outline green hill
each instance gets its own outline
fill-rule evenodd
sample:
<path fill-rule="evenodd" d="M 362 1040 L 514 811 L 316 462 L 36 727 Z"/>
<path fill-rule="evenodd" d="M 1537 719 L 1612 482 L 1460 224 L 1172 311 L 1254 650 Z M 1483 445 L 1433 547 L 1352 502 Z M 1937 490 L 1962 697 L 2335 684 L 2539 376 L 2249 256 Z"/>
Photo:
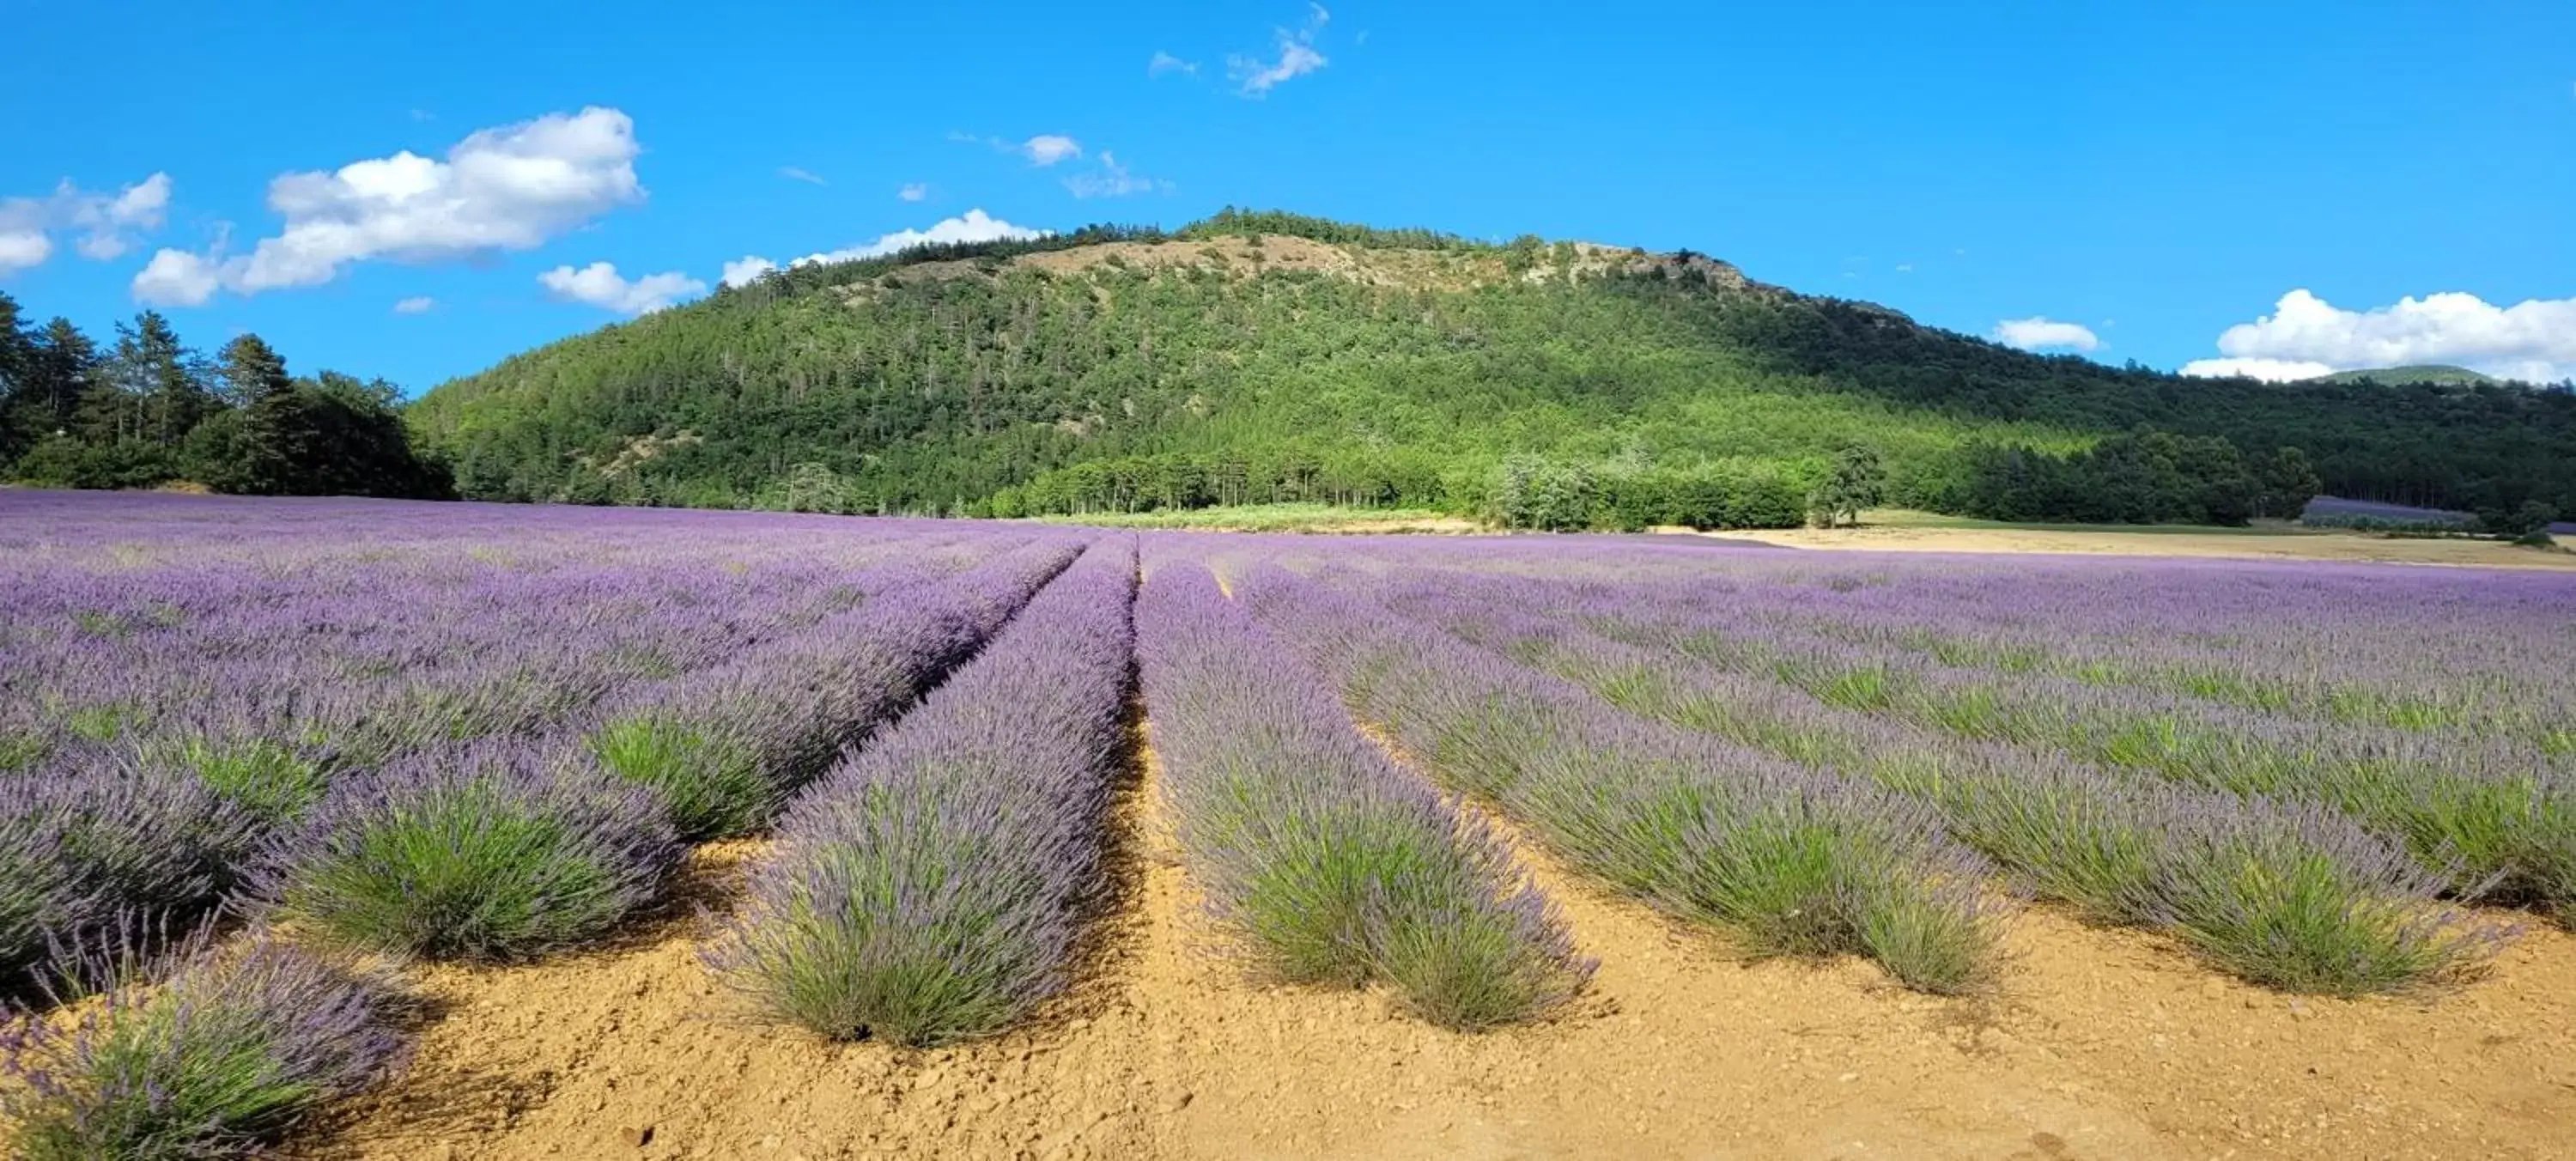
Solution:
<path fill-rule="evenodd" d="M 2336 372 L 2311 381 L 2342 384 L 2349 383 L 2408 384 L 2426 383 L 2449 386 L 2493 384 L 2499 380 L 2468 368 L 2446 365 L 2411 365 L 2391 368 L 2364 369 Z"/>
<path fill-rule="evenodd" d="M 2576 398 L 2517 387 L 2203 380 L 2022 352 L 1918 324 L 1887 308 L 1767 287 L 1710 258 L 1527 239 L 1495 246 L 1422 231 L 1382 231 L 1290 215 L 1230 213 L 1173 232 L 1099 227 L 1036 242 L 927 248 L 884 259 L 782 270 L 751 285 L 526 353 L 428 392 L 407 413 L 417 435 L 452 458 L 464 493 L 489 498 L 983 513 L 1305 500 L 1460 509 L 1476 505 L 1509 460 L 1799 480 L 1845 441 L 1865 442 L 1886 462 L 1895 500 L 1939 508 L 1962 463 L 2021 464 L 1997 444 L 2062 454 L 2137 428 L 2222 437 L 2260 456 L 2283 444 L 2304 448 L 2334 494 L 2467 509 L 2530 495 L 2576 500 Z"/>

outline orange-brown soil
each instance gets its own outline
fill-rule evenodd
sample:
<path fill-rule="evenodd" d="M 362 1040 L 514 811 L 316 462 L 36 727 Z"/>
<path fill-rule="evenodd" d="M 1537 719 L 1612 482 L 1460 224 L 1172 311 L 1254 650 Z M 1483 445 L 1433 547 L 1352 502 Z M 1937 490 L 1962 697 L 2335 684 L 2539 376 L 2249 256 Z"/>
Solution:
<path fill-rule="evenodd" d="M 1712 535 L 1807 549 L 1977 553 L 2057 553 L 2336 561 L 2543 569 L 2576 569 L 2576 553 L 2526 548 L 2491 540 L 2395 538 L 2342 531 L 2227 532 L 2137 531 L 2024 528 L 1865 526 L 1833 529 L 1735 530 Z"/>
<path fill-rule="evenodd" d="M 1120 809 L 1124 882 L 1077 993 L 1031 1028 L 967 1046 L 927 1051 L 829 1043 L 751 1018 L 696 961 L 700 921 L 676 918 L 624 947 L 531 967 L 425 971 L 436 1015 L 408 1077 L 345 1111 L 303 1147 L 312 1158 L 648 1158 L 1065 1157 L 1166 1158 L 1437 1157 L 2158 1159 L 2535 1158 L 2576 1155 L 2576 939 L 2534 929 L 2464 991 L 2422 1000 L 2293 1000 L 2212 974 L 2157 937 L 2085 927 L 2043 907 L 2018 917 L 2004 994 L 1981 1002 L 1930 998 L 1898 989 L 1866 963 L 1746 962 L 1626 900 L 1605 896 L 1533 852 L 1532 869 L 1563 905 L 1583 950 L 1602 962 L 1591 993 L 1555 1023 L 1479 1035 L 1450 1034 L 1394 1014 L 1382 995 L 1261 986 L 1228 964 L 1144 792 Z M 718 909 L 756 844 L 702 851 L 691 881 Z"/>

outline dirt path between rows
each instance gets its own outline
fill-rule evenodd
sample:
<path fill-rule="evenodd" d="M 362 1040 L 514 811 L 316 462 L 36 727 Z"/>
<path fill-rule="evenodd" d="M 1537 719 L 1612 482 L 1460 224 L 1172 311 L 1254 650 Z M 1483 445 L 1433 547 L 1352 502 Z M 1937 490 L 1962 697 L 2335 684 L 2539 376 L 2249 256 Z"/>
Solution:
<path fill-rule="evenodd" d="M 1598 892 L 1523 842 L 1533 874 L 1563 905 L 1582 949 L 1603 962 L 1592 991 L 1565 1019 L 1543 1026 L 1461 1037 L 1394 1015 L 1381 995 L 1255 986 L 1225 962 L 1157 811 L 1152 762 L 1116 807 L 1120 888 L 1076 993 L 1034 1027 L 970 1046 L 921 1052 L 825 1042 L 749 1019 L 696 962 L 701 920 L 675 917 L 611 950 L 517 969 L 430 968 L 424 989 L 439 1010 L 406 1079 L 349 1109 L 300 1155 L 318 1158 L 1119 1158 L 1461 1157 L 2167 1159 L 2566 1157 L 2576 1126 L 2576 938 L 2537 930 L 2504 956 L 2492 978 L 2430 1003 L 2293 1001 L 2215 976 L 2153 936 L 2088 929 L 2042 907 L 2015 922 L 2006 995 L 1978 1003 L 1903 992 L 1867 964 L 1746 963 L 1634 903 Z M 721 910 L 761 843 L 702 850 L 688 879 L 698 904 Z"/>

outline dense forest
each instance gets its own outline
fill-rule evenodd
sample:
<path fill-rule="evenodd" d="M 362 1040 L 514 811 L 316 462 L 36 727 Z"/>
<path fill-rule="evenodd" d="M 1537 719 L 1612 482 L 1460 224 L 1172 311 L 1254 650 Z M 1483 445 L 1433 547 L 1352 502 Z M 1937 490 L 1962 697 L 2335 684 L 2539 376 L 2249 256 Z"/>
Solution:
<path fill-rule="evenodd" d="M 148 311 L 117 327 L 114 343 L 104 349 L 64 318 L 31 328 L 13 298 L 0 293 L 0 478 L 48 487 L 141 488 L 184 482 L 224 492 L 273 495 L 362 495 L 422 498 L 451 498 L 454 488 L 444 462 L 414 453 L 395 386 L 327 371 L 301 380 L 290 375 L 282 357 L 254 334 L 234 337 L 211 361 L 185 345 L 164 316 Z"/>
<path fill-rule="evenodd" d="M 1522 240 L 1500 245 L 1281 214 L 1229 212 L 1174 232 L 1106 226 L 1032 241 L 922 248 L 884 259 L 789 268 L 697 302 L 546 347 L 433 390 L 409 412 L 416 433 L 452 461 L 465 495 L 503 499 L 1011 515 L 1297 500 L 1442 508 L 1508 518 L 1506 488 L 1579 480 L 1597 527 L 1687 507 L 1750 519 L 1801 507 L 1830 472 L 1836 449 L 1864 444 L 1883 465 L 1886 499 L 1935 509 L 2052 519 L 2218 517 L 2276 509 L 2281 486 L 2262 472 L 2291 448 L 2329 493 L 2475 510 L 2540 499 L 2576 510 L 2576 407 L 2568 392 L 2494 383 L 2292 383 L 2196 379 L 2023 352 L 1913 323 L 1893 310 L 1766 287 L 1707 257 Z M 2119 497 L 2060 503 L 2080 477 L 2129 486 Z M 2078 455 L 2113 435 L 2129 438 L 2121 459 Z"/>

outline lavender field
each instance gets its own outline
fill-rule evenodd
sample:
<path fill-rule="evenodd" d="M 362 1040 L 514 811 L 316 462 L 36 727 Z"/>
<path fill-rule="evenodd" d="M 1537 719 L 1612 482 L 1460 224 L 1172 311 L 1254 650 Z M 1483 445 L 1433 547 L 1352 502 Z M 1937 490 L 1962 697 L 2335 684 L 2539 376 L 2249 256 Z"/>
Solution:
<path fill-rule="evenodd" d="M 424 1025 L 401 1001 L 415 972 L 520 973 L 607 955 L 639 931 L 681 922 L 689 954 L 656 970 L 704 976 L 709 1003 L 773 1037 L 939 1050 L 1059 1027 L 1108 973 L 1142 831 L 1166 835 L 1204 937 L 1187 970 L 1257 993 L 1363 988 L 1403 1021 L 1444 1034 L 1551 1035 L 1596 1018 L 1613 972 L 1568 906 L 1610 899 L 1742 964 L 1855 964 L 1873 988 L 1935 1004 L 1984 1005 L 2033 987 L 2017 933 L 2057 919 L 2136 936 L 2163 962 L 2249 996 L 2364 998 L 2436 1011 L 2475 1000 L 2501 955 L 2576 921 L 2576 593 L 2553 573 L 2264 562 L 1803 553 L 1689 537 L 1325 538 L 1115 532 L 1047 525 L 387 502 L 0 492 L 0 975 L 13 1016 L 0 1041 L 0 1112 L 24 1157 L 229 1156 L 317 1130 L 354 1095 L 398 1080 Z M 683 905 L 690 869 L 721 848 L 746 860 L 739 884 Z"/>

